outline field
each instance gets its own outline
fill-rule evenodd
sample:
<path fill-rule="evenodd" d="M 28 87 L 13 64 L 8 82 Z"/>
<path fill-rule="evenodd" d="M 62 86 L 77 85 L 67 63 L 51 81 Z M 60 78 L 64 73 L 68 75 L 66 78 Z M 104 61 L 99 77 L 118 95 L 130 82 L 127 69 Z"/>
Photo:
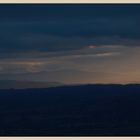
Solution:
<path fill-rule="evenodd" d="M 17 90 L 13 89 L 5 90 L 0 90 L 0 136 L 140 136 L 140 85 L 136 85 L 89 85 L 65 86 L 57 87 L 42 89 L 21 89 Z"/>

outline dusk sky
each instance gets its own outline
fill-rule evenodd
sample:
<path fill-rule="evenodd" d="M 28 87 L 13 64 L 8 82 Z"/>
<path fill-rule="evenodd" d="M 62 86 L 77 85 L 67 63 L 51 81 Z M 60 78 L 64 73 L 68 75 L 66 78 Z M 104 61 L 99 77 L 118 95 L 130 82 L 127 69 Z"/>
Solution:
<path fill-rule="evenodd" d="M 26 4 L 18 5 L 12 4 L 7 5 L 1 4 L 0 7 L 0 80 L 20 80 L 60 82 L 65 83 L 140 83 L 140 26 L 140 5 L 125 4 L 121 5 L 113 4 L 115 5 L 104 4 L 100 5 L 94 4 L 84 5 L 86 4 L 69 4 L 65 5 L 59 4 L 54 5 L 48 4 L 39 5 L 37 4 L 32 5 Z"/>

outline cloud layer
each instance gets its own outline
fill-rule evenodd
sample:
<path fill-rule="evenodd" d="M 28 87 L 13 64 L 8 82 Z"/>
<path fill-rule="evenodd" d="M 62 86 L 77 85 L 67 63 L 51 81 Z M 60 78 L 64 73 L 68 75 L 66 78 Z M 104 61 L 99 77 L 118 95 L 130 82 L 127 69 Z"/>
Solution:
<path fill-rule="evenodd" d="M 102 5 L 95 4 L 87 5 L 89 4 L 79 5 L 81 4 L 73 5 L 46 5 L 17 5 L 0 5 L 0 71 L 1 79 L 28 79 L 28 77 L 34 80 L 50 80 L 71 83 L 77 82 L 81 83 L 88 82 L 92 83 L 101 82 L 117 82 L 122 83 L 135 81 L 139 82 L 139 72 L 140 68 L 139 63 L 140 55 L 140 31 L 139 27 L 140 21 L 140 5 Z M 78 78 L 74 78 L 77 74 Z"/>

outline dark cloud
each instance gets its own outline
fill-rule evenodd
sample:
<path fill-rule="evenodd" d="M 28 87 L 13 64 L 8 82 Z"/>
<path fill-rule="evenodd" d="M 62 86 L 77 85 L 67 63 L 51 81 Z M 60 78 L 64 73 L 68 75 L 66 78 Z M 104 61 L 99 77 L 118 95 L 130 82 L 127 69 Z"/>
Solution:
<path fill-rule="evenodd" d="M 139 27 L 140 21 L 139 15 L 140 11 L 140 5 L 78 5 L 45 5 L 0 5 L 0 31 L 1 29 L 0 38 L 0 52 L 10 51 L 11 53 L 16 52 L 28 52 L 33 50 L 42 51 L 63 51 L 80 49 L 86 46 L 91 45 L 99 45 L 97 46 L 106 45 L 113 45 L 136 46 L 140 46 L 140 37 L 139 33 L 140 31 Z"/>

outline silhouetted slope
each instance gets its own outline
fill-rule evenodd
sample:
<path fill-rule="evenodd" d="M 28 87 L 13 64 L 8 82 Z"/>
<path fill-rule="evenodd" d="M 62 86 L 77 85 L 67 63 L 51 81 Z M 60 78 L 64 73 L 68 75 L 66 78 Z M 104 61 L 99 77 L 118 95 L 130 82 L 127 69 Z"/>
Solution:
<path fill-rule="evenodd" d="M 136 136 L 134 135 L 140 136 L 140 85 L 84 85 L 82 86 L 66 86 L 53 88 L 41 89 L 15 90 L 0 90 L 0 135 L 7 136 L 18 135 L 29 136 L 27 135 L 36 136 L 83 136 L 81 135 L 88 136 Z"/>

